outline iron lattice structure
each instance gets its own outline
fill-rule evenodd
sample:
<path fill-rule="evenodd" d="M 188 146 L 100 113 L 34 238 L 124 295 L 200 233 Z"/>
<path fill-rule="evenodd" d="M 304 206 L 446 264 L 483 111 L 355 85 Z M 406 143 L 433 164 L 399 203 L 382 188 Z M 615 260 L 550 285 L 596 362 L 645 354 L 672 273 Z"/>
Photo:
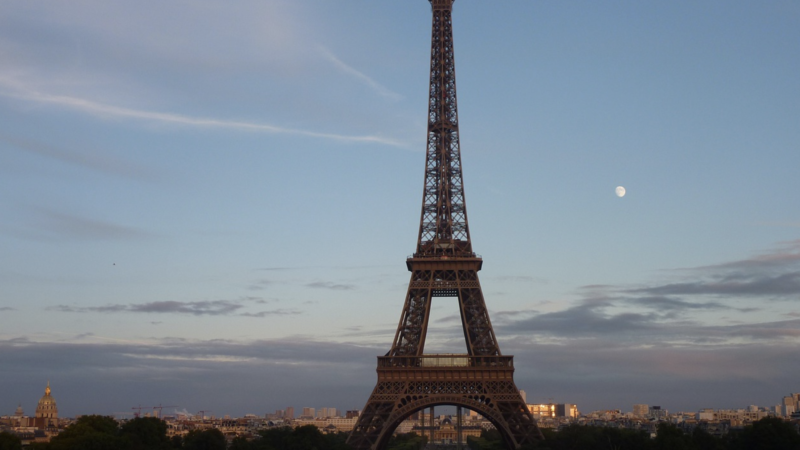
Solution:
<path fill-rule="evenodd" d="M 414 412 L 437 405 L 456 405 L 478 412 L 493 423 L 510 449 L 542 439 L 542 435 L 513 381 L 513 357 L 501 354 L 485 304 L 477 273 L 482 268 L 482 259 L 472 251 L 464 194 L 458 123 L 454 54 L 451 13 L 454 0 L 430 0 L 433 9 L 427 145 L 423 199 L 418 241 L 416 252 L 406 260 L 411 277 L 402 314 L 391 349 L 385 356 L 378 358 L 378 381 L 348 440 L 348 444 L 359 450 L 383 450 L 396 427 Z M 460 355 L 428 355 L 423 353 L 432 300 L 436 297 L 458 297 L 467 353 Z"/>

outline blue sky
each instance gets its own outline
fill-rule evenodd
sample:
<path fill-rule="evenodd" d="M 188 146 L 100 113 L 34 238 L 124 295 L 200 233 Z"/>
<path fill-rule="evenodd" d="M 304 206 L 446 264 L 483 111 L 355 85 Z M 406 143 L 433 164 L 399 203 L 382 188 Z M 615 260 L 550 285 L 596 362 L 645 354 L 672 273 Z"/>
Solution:
<path fill-rule="evenodd" d="M 388 349 L 401 311 L 408 277 L 404 262 L 416 243 L 423 176 L 431 13 L 427 2 L 273 1 L 230 4 L 218 2 L 6 2 L 0 10 L 0 364 L 0 414 L 11 414 L 19 401 L 30 413 L 49 379 L 63 415 L 121 412 L 139 404 L 173 404 L 225 414 L 263 413 L 290 406 L 361 408 L 374 385 L 375 357 Z M 576 402 L 583 411 L 651 403 L 673 410 L 777 404 L 782 396 L 798 390 L 796 349 L 800 341 L 800 183 L 796 173 L 800 163 L 800 6 L 795 2 L 506 2 L 495 4 L 458 0 L 453 11 L 464 178 L 473 245 L 485 261 L 480 280 L 503 353 L 516 355 L 517 383 L 532 401 Z M 443 299 L 434 308 L 428 351 L 463 351 L 454 299 Z M 618 184 L 628 188 L 624 198 L 613 195 Z"/>

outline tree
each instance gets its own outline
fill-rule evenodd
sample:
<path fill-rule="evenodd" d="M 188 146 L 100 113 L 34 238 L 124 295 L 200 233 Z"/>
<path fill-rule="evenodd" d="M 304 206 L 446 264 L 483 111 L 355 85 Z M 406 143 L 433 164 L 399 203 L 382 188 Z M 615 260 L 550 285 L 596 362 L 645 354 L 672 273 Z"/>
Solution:
<path fill-rule="evenodd" d="M 232 440 L 231 445 L 227 450 L 248 450 L 255 449 L 254 445 L 243 436 L 238 436 Z"/>
<path fill-rule="evenodd" d="M 424 447 L 427 442 L 427 436 L 421 436 L 413 432 L 409 432 L 411 433 L 399 434 L 391 438 L 387 446 L 387 450 L 418 450 Z"/>
<path fill-rule="evenodd" d="M 696 449 L 707 450 L 725 450 L 727 447 L 721 439 L 712 435 L 707 431 L 699 426 L 694 428 L 691 437 L 691 441 Z"/>
<path fill-rule="evenodd" d="M 280 427 L 278 428 L 272 428 L 260 431 L 259 434 L 262 438 L 253 441 L 254 446 L 253 448 L 257 450 L 277 450 L 282 449 L 285 441 L 286 441 L 293 431 L 290 427 Z"/>
<path fill-rule="evenodd" d="M 215 428 L 204 430 L 192 430 L 184 437 L 183 448 L 187 450 L 226 450 L 227 442 L 222 432 Z"/>
<path fill-rule="evenodd" d="M 118 424 L 113 418 L 105 416 L 95 415 L 90 415 L 79 418 L 76 423 L 69 426 L 59 434 L 52 438 L 48 447 L 51 450 L 72 450 L 76 449 L 87 450 L 117 450 L 125 448 L 124 441 L 118 434 Z"/>
<path fill-rule="evenodd" d="M 251 441 L 249 449 L 254 450 L 348 450 L 352 448 L 345 443 L 348 437 L 348 433 L 341 432 L 329 434 L 323 434 L 315 425 L 306 425 L 293 429 L 286 427 L 267 429 L 259 432 L 261 438 Z"/>
<path fill-rule="evenodd" d="M 179 449 L 183 448 L 183 438 L 179 435 L 175 435 L 170 438 L 170 448 L 173 449 Z"/>
<path fill-rule="evenodd" d="M 346 442 L 349 437 L 350 433 L 348 432 L 337 432 L 335 433 L 329 433 L 324 435 L 327 445 L 327 450 L 353 450 Z"/>
<path fill-rule="evenodd" d="M 495 429 L 490 430 L 482 430 L 480 437 L 467 436 L 467 441 L 468 447 L 473 450 L 505 450 L 505 443 L 503 442 L 501 434 Z"/>
<path fill-rule="evenodd" d="M 768 417 L 755 422 L 744 429 L 735 441 L 739 448 L 750 450 L 796 450 L 800 448 L 800 435 L 791 424 L 780 418 Z"/>
<path fill-rule="evenodd" d="M 21 440 L 14 434 L 3 431 L 4 432 L 0 432 L 0 450 L 21 450 L 22 448 Z"/>
<path fill-rule="evenodd" d="M 686 435 L 682 430 L 671 424 L 663 422 L 658 424 L 656 437 L 654 441 L 656 450 L 691 450 L 695 448 L 691 441 L 691 437 Z"/>
<path fill-rule="evenodd" d="M 653 443 L 648 434 L 642 431 L 603 427 L 583 426 L 575 424 L 566 427 L 555 433 L 544 430 L 545 440 L 532 448 L 559 450 L 570 450 L 574 449 L 589 450 L 648 450 L 653 448 Z"/>
<path fill-rule="evenodd" d="M 125 440 L 128 447 L 132 450 L 165 450 L 171 447 L 169 439 L 167 436 L 167 425 L 163 420 L 153 417 L 143 417 L 141 418 L 135 418 L 123 424 L 120 430 L 120 436 Z"/>
<path fill-rule="evenodd" d="M 327 450 L 327 442 L 320 430 L 315 425 L 307 425 L 295 428 L 293 432 L 289 434 L 284 447 L 279 447 L 280 450 Z"/>

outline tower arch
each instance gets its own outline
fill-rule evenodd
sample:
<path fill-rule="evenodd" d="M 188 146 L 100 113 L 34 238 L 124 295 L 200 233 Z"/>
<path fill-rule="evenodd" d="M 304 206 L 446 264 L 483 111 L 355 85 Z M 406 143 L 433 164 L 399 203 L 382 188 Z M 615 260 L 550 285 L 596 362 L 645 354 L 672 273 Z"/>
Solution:
<path fill-rule="evenodd" d="M 498 430 L 507 448 L 515 448 L 519 445 L 514 437 L 514 433 L 509 428 L 509 423 L 503 418 L 501 413 L 491 405 L 491 398 L 488 402 L 482 398 L 471 398 L 455 396 L 451 398 L 435 398 L 425 397 L 412 399 L 393 413 L 377 438 L 374 448 L 381 449 L 386 447 L 394 432 L 402 422 L 415 413 L 431 407 L 444 406 L 459 406 L 477 412 L 489 421 Z"/>

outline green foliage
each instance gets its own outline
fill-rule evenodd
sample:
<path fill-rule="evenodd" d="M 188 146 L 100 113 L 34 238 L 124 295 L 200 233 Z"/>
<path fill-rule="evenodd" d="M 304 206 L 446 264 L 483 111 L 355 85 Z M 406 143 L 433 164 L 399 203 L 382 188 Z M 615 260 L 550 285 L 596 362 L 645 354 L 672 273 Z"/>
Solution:
<path fill-rule="evenodd" d="M 37 445 L 37 450 L 169 450 L 173 448 L 181 448 L 179 438 L 177 447 L 172 447 L 172 442 L 167 437 L 167 424 L 158 418 L 135 418 L 119 427 L 117 422 L 111 417 L 95 415 L 81 417 L 59 434 L 51 439 L 50 444 Z"/>
<path fill-rule="evenodd" d="M 192 430 L 183 438 L 183 449 L 190 450 L 226 450 L 227 443 L 223 434 L 220 430 L 213 428 L 200 431 L 202 430 Z"/>
<path fill-rule="evenodd" d="M 691 434 L 691 440 L 694 448 L 702 450 L 725 450 L 727 447 L 722 439 L 713 436 L 703 429 L 699 427 L 696 427 Z"/>
<path fill-rule="evenodd" d="M 238 447 L 231 450 L 348 450 L 352 449 L 346 443 L 349 433 L 343 433 L 323 434 L 316 426 L 308 425 L 293 429 L 286 427 L 267 429 L 259 432 L 260 437 L 248 443 L 237 443 Z"/>
<path fill-rule="evenodd" d="M 722 438 L 714 437 L 698 426 L 688 435 L 672 424 L 662 423 L 658 425 L 656 438 L 650 439 L 649 434 L 643 431 L 613 428 L 573 425 L 568 426 L 558 431 L 543 429 L 545 440 L 531 446 L 527 446 L 522 450 L 800 450 L 800 435 L 790 423 L 778 418 L 765 418 L 747 427 L 741 432 Z M 473 450 L 505 450 L 499 433 L 482 433 L 481 438 L 468 437 L 469 448 Z"/>
<path fill-rule="evenodd" d="M 735 450 L 795 450 L 800 449 L 800 435 L 791 424 L 779 418 L 773 418 L 769 417 L 760 420 L 747 427 L 739 434 L 732 439 L 730 449 Z"/>
<path fill-rule="evenodd" d="M 170 447 L 168 448 L 175 449 L 181 449 L 183 446 L 183 440 L 182 436 L 178 435 L 175 435 L 170 438 Z"/>
<path fill-rule="evenodd" d="M 49 447 L 50 448 L 48 443 L 39 442 L 39 443 L 36 442 L 32 443 L 24 448 L 27 450 L 49 450 Z"/>
<path fill-rule="evenodd" d="M 345 443 L 349 437 L 349 433 L 343 432 L 338 432 L 324 435 L 328 445 L 327 449 L 332 450 L 352 450 L 352 448 Z"/>
<path fill-rule="evenodd" d="M 166 450 L 171 448 L 170 442 L 167 436 L 167 426 L 164 421 L 154 417 L 146 417 L 144 418 L 136 418 L 123 424 L 120 430 L 120 436 L 125 440 L 127 448 L 131 450 Z"/>
<path fill-rule="evenodd" d="M 472 450 L 505 450 L 505 444 L 501 441 L 491 441 L 481 437 L 467 436 L 467 443 L 468 447 Z"/>
<path fill-rule="evenodd" d="M 0 450 L 21 450 L 22 448 L 21 440 L 15 435 L 11 433 L 5 432 L 0 432 Z"/>
<path fill-rule="evenodd" d="M 685 434 L 682 430 L 671 424 L 667 423 L 659 423 L 657 427 L 657 435 L 654 441 L 655 446 L 653 447 L 657 450 L 693 450 L 695 447 L 690 436 Z"/>
<path fill-rule="evenodd" d="M 48 446 L 48 450 L 117 450 L 125 448 L 124 441 L 118 434 L 118 424 L 113 418 L 105 416 L 95 415 L 90 415 L 79 418 L 76 423 L 72 424 L 59 434 L 52 438 Z"/>
<path fill-rule="evenodd" d="M 317 427 L 313 425 L 305 425 L 286 432 L 284 432 L 274 435 L 280 439 L 273 439 L 273 447 L 277 450 L 322 450 L 327 449 L 327 443 L 325 437 Z M 268 432 L 263 435 L 266 439 L 270 438 L 271 434 Z"/>
<path fill-rule="evenodd" d="M 588 450 L 600 449 L 629 450 L 647 450 L 653 448 L 653 442 L 645 431 L 603 427 L 591 427 L 576 425 L 570 425 L 553 434 L 551 438 L 539 445 L 539 448 L 548 448 L 554 450 L 564 450 L 578 448 Z"/>
<path fill-rule="evenodd" d="M 250 450 L 252 447 L 250 442 L 246 438 L 242 436 L 238 436 L 232 440 L 231 445 L 227 450 Z"/>
<path fill-rule="evenodd" d="M 467 441 L 468 447 L 473 450 L 505 450 L 505 445 L 499 432 L 495 429 L 489 430 L 482 430 L 480 437 L 468 436 Z"/>
<path fill-rule="evenodd" d="M 418 450 L 423 448 L 427 443 L 428 438 L 425 436 L 421 436 L 412 432 L 411 433 L 399 434 L 391 438 L 387 446 L 387 450 Z"/>

